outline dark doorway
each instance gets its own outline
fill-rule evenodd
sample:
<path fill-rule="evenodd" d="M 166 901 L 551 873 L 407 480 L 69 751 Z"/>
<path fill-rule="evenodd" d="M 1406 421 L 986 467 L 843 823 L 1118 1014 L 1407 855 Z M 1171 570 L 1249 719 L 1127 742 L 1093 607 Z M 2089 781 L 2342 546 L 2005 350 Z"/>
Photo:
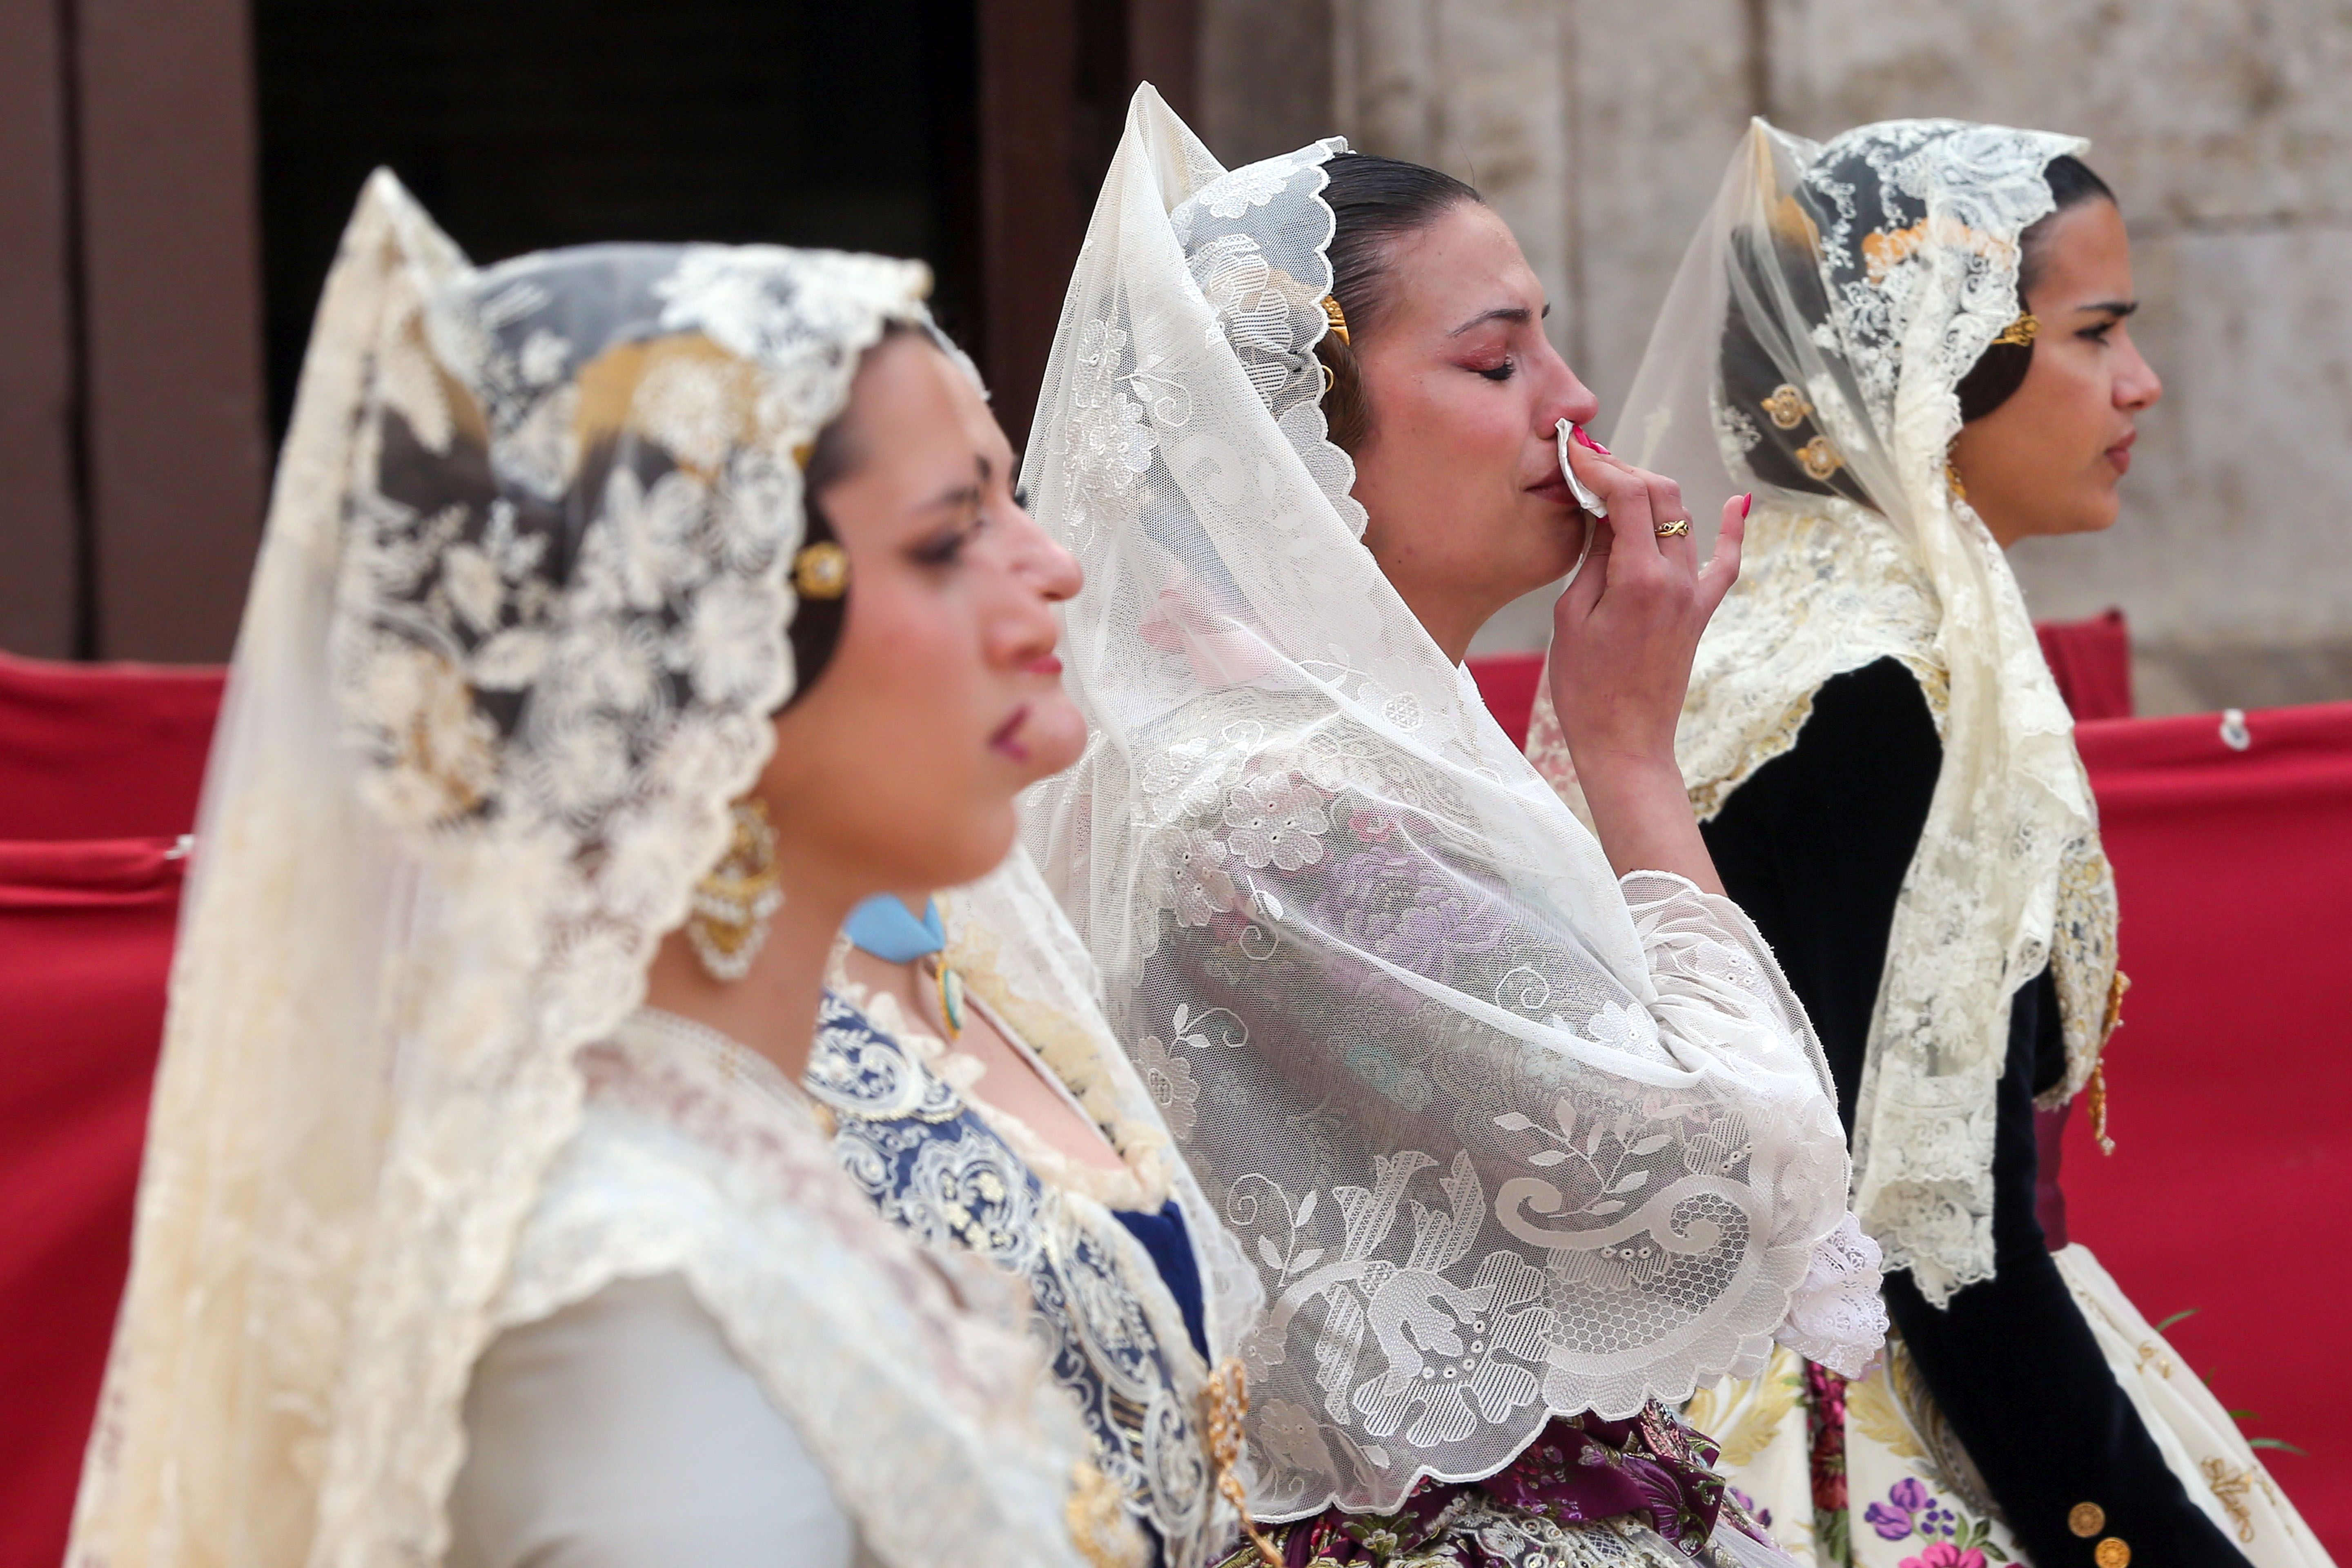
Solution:
<path fill-rule="evenodd" d="M 320 288 L 361 182 L 375 165 L 389 165 L 478 263 L 553 246 L 610 239 L 754 241 L 863 249 L 926 258 L 938 275 L 933 307 L 942 324 L 986 363 L 981 286 L 974 0 L 254 0 L 268 383 L 274 434 L 282 435 Z"/>

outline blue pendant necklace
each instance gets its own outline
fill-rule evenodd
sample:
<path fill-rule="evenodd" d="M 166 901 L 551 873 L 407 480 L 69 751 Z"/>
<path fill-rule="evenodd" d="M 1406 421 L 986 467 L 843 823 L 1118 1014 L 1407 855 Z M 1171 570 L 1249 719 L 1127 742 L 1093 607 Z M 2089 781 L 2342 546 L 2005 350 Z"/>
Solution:
<path fill-rule="evenodd" d="M 880 894 L 860 902 L 845 923 L 845 933 L 856 947 L 889 963 L 910 963 L 928 958 L 938 986 L 940 1009 L 952 1038 L 964 1027 L 964 990 L 961 975 L 940 957 L 946 944 L 943 923 L 935 900 L 929 900 L 919 920 L 896 895 Z"/>

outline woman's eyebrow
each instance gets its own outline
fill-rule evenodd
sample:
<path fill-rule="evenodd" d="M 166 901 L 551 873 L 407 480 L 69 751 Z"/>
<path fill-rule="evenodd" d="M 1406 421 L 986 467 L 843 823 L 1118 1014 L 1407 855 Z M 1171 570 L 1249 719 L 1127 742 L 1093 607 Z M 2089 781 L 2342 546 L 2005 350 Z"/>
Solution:
<path fill-rule="evenodd" d="M 1518 324 L 1529 322 L 1536 319 L 1534 312 L 1523 306 L 1493 308 L 1471 319 L 1449 332 L 1448 337 L 1458 337 L 1489 322 L 1500 321 Z"/>
<path fill-rule="evenodd" d="M 2139 309 L 2139 300 L 2108 300 L 2086 303 L 2071 308 L 2077 310 L 2104 313 L 2119 320 L 2131 316 Z"/>
<path fill-rule="evenodd" d="M 951 509 L 967 509 L 980 504 L 982 493 L 981 484 L 974 482 L 950 487 L 936 495 L 919 510 L 927 511 Z"/>
<path fill-rule="evenodd" d="M 992 475 L 993 466 L 988 457 L 984 454 L 975 457 L 976 479 L 971 482 L 950 486 L 921 505 L 920 510 L 932 510 L 951 508 L 968 508 L 980 504 L 986 483 Z"/>

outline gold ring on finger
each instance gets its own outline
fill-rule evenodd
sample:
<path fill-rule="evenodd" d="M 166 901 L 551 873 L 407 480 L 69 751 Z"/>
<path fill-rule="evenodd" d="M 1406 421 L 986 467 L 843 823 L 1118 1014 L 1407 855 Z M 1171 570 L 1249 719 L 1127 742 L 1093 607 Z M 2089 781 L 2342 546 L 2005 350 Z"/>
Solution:
<path fill-rule="evenodd" d="M 1689 534 L 1691 521 L 1686 518 L 1655 524 L 1654 531 L 1660 539 L 1680 537 Z"/>

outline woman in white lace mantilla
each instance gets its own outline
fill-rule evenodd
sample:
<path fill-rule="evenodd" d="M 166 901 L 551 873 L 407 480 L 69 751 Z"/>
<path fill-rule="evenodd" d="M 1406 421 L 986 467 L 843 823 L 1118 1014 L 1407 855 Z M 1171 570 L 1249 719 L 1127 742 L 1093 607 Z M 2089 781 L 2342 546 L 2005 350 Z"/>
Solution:
<path fill-rule="evenodd" d="M 1465 186 L 1323 143 L 1227 174 L 1147 88 L 1137 95 L 1066 302 L 1024 473 L 1042 521 L 1079 556 L 1089 587 L 1066 609 L 1074 687 L 1095 731 L 1077 769 L 1034 792 L 1029 841 L 1104 973 L 1110 1021 L 1265 1285 L 1271 1316 L 1249 1348 L 1255 1505 L 1291 1561 L 1654 1563 L 1769 1551 L 1724 1521 L 1720 1482 L 1663 1402 L 1763 1363 L 1779 1333 L 1856 1367 L 1878 1343 L 1874 1258 L 1844 1214 L 1845 1162 L 1818 1051 L 1760 941 L 1719 896 L 1672 769 L 1671 729 L 1696 629 L 1732 574 L 1728 556 L 1701 574 L 1669 485 L 1580 447 L 1576 468 L 1627 532 L 1597 547 L 1569 615 L 1648 730 L 1603 851 L 1495 726 L 1458 660 L 1471 633 L 1505 601 L 1567 570 L 1586 527 L 1553 456 L 1555 418 L 1589 418 L 1591 402 L 1541 338 L 1539 294 L 1507 231 Z M 1381 344 L 1433 360 L 1391 375 Z M 1388 202 L 1381 186 L 1397 170 L 1421 195 Z"/>
<path fill-rule="evenodd" d="M 1013 778 L 984 764 L 996 714 L 962 697 L 1025 698 L 1052 681 L 986 661 L 1005 616 L 1053 634 L 1042 598 L 1001 555 L 934 561 L 935 510 L 891 504 L 891 478 L 970 489 L 975 453 L 931 405 L 979 395 L 925 316 L 919 264 L 772 247 L 606 245 L 473 268 L 385 173 L 369 184 L 325 289 L 215 747 L 142 1173 L 132 1270 L 76 1514 L 76 1564 L 998 1564 L 1139 1563 L 1139 1542 L 998 1275 L 909 1243 L 842 1175 L 799 1074 L 839 919 L 889 876 L 823 836 L 910 746 L 931 746 L 942 765 L 898 791 L 921 814 L 887 869 L 952 879 L 985 870 L 1010 845 Z M 792 626 L 852 573 L 931 634 L 923 661 L 856 636 L 798 702 Z M 802 460 L 845 407 L 861 447 L 838 540 L 803 545 Z"/>
<path fill-rule="evenodd" d="M 2064 1228 L 2054 1131 L 2078 1091 L 2103 1120 L 2099 1054 L 2117 1014 L 2115 892 L 2070 724 L 2002 551 L 2016 539 L 2110 525 L 2138 413 L 2161 395 L 2126 324 L 2136 303 L 2122 216 L 2072 137 L 1939 120 L 1862 126 L 1822 145 L 1756 124 L 1685 259 L 1618 426 L 1620 445 L 1715 493 L 1753 487 L 1748 571 L 1702 641 L 1677 742 L 1682 766 L 1727 886 L 1771 941 L 1826 1047 L 1855 1148 L 1854 1210 L 1886 1251 L 1893 1336 L 1885 1357 L 1855 1381 L 1782 1354 L 1760 1379 L 1701 1395 L 1686 1413 L 1723 1444 L 1730 1473 L 1793 1552 L 1875 1567 L 2031 1560 L 2043 1565 L 2324 1563 L 2326 1556 L 2214 1399 Z M 1549 714 L 1537 712 L 1529 754 L 1574 797 L 1576 771 Z"/>

